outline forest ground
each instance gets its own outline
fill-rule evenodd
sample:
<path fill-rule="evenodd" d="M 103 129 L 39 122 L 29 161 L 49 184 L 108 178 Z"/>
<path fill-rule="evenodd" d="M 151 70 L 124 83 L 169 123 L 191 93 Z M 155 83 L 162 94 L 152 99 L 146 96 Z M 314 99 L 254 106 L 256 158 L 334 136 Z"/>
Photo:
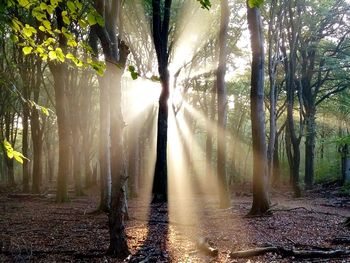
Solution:
<path fill-rule="evenodd" d="M 190 199 L 175 200 L 169 203 L 169 215 L 167 205 L 153 205 L 150 214 L 148 199 L 142 198 L 129 200 L 130 220 L 125 224 L 131 256 L 126 262 L 323 262 L 350 262 L 350 256 L 330 259 L 296 259 L 292 257 L 285 257 L 272 253 L 254 257 L 239 259 L 229 258 L 230 251 L 249 249 L 269 245 L 282 246 L 286 248 L 327 250 L 332 249 L 350 249 L 350 244 L 333 244 L 332 239 L 339 237 L 350 239 L 350 230 L 343 225 L 345 217 L 350 216 L 350 197 L 338 196 L 338 188 L 330 187 L 318 189 L 307 193 L 302 198 L 294 199 L 288 190 L 272 193 L 272 216 L 249 218 L 245 217 L 251 205 L 252 198 L 248 191 L 232 193 L 232 206 L 228 209 L 219 209 L 217 199 L 215 195 L 195 196 Z M 123 262 L 105 255 L 109 243 L 108 226 L 108 219 L 106 214 L 94 212 L 98 204 L 98 195 L 90 191 L 86 197 L 72 198 L 70 203 L 57 204 L 51 196 L 33 197 L 9 194 L 5 192 L 0 193 L 0 262 Z M 207 256 L 201 249 L 205 242 L 218 249 L 218 256 Z"/>

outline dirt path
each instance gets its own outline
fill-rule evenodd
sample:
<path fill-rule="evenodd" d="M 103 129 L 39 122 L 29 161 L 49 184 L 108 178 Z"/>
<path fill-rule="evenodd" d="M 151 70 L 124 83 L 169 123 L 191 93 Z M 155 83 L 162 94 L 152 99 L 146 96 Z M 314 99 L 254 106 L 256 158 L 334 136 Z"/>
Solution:
<path fill-rule="evenodd" d="M 127 223 L 127 233 L 129 240 L 129 247 L 132 255 L 129 262 L 248 262 L 248 259 L 232 259 L 228 256 L 230 251 L 273 245 L 308 249 L 313 248 L 323 249 L 332 248 L 350 249 L 350 245 L 332 245 L 331 240 L 336 237 L 343 236 L 350 237 L 350 230 L 341 225 L 345 217 L 350 215 L 350 200 L 345 198 L 325 198 L 321 196 L 293 199 L 283 195 L 275 195 L 273 199 L 273 216 L 258 218 L 244 218 L 251 205 L 251 197 L 232 197 L 232 208 L 224 210 L 217 209 L 217 202 L 214 196 L 198 197 L 169 202 L 169 208 L 165 205 L 153 206 L 151 214 L 143 199 L 129 201 L 129 211 L 131 218 Z M 97 206 L 97 199 L 93 196 L 73 199 L 71 203 L 57 204 L 51 199 L 43 198 L 10 198 L 6 196 L 0 196 L 0 262 L 122 262 L 105 255 L 109 240 L 106 214 L 91 214 Z M 250 258 L 250 262 L 297 262 L 292 258 L 283 258 L 271 252 L 263 256 Z M 198 250 L 197 243 L 205 239 L 220 252 L 216 257 L 207 256 Z M 350 258 L 338 258 L 327 262 L 350 262 Z M 320 262 L 320 259 L 306 262 Z"/>

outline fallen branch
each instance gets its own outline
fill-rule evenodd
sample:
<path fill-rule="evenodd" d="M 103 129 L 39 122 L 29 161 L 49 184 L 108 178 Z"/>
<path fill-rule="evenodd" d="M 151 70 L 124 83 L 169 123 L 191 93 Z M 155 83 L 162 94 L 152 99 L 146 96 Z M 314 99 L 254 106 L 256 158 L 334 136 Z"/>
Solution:
<path fill-rule="evenodd" d="M 276 247 L 262 247 L 260 248 L 250 249 L 246 250 L 231 252 L 230 255 L 231 258 L 243 258 L 257 256 L 272 252 L 276 253 L 278 252 L 278 248 Z"/>
<path fill-rule="evenodd" d="M 262 255 L 268 253 L 276 253 L 284 257 L 290 257 L 292 256 L 296 258 L 332 258 L 345 256 L 350 254 L 350 250 L 339 250 L 341 249 L 333 250 L 326 250 L 328 251 L 320 250 L 301 250 L 287 249 L 282 247 L 274 246 L 264 247 L 246 250 L 240 251 L 231 252 L 230 255 L 231 258 L 244 258 Z"/>
<path fill-rule="evenodd" d="M 342 237 L 337 237 L 333 239 L 332 239 L 331 243 L 334 244 L 350 244 L 350 236 L 346 236 Z"/>

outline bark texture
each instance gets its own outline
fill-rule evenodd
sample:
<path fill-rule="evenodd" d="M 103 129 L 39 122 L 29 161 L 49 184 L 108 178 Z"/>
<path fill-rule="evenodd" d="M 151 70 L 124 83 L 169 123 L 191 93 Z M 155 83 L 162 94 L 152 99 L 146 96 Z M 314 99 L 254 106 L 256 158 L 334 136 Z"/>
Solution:
<path fill-rule="evenodd" d="M 253 166 L 253 203 L 249 215 L 258 215 L 266 213 L 269 208 L 269 200 L 267 188 L 267 158 L 266 153 L 265 130 L 264 101 L 264 47 L 263 30 L 260 12 L 258 7 L 250 8 L 248 5 L 248 24 L 251 36 L 252 60 L 251 85 L 250 100 L 251 98 L 251 114 L 252 132 Z"/>

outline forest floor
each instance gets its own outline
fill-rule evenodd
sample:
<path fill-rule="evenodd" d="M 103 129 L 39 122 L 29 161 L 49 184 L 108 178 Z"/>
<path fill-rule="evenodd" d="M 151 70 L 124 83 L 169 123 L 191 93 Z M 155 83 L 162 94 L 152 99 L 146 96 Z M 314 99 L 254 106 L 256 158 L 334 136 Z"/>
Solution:
<path fill-rule="evenodd" d="M 219 209 L 216 196 L 208 195 L 169 201 L 169 204 L 153 205 L 149 210 L 148 200 L 142 198 L 130 200 L 129 205 L 130 220 L 125 224 L 131 256 L 125 262 L 327 262 L 350 262 L 350 255 L 329 259 L 324 258 L 302 259 L 287 257 L 272 253 L 246 258 L 230 258 L 230 252 L 274 245 L 289 249 L 327 251 L 331 249 L 349 249 L 350 229 L 343 225 L 345 218 L 350 215 L 350 198 L 338 195 L 338 189 L 322 188 L 305 194 L 302 198 L 294 199 L 289 191 L 272 193 L 272 216 L 249 218 L 245 217 L 251 206 L 252 196 L 248 193 L 232 194 L 232 206 L 228 209 Z M 55 203 L 53 198 L 20 196 L 0 193 L 0 262 L 123 262 L 105 255 L 109 240 L 107 215 L 102 213 L 93 213 L 98 204 L 98 196 L 93 194 L 73 199 L 69 202 L 62 204 Z M 207 244 L 218 250 L 218 254 L 214 256 L 207 255 L 202 249 Z M 332 239 L 341 237 L 348 240 L 342 244 L 334 244 Z"/>

